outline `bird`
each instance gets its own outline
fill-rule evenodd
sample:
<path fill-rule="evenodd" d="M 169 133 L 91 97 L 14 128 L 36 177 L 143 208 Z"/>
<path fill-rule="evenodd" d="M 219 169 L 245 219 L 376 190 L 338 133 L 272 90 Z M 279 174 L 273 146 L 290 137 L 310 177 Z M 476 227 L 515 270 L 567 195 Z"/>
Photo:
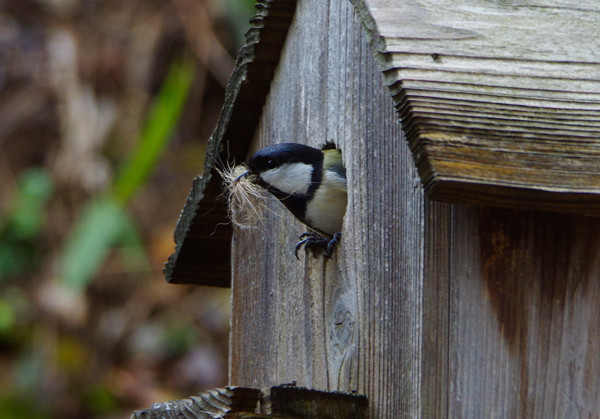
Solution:
<path fill-rule="evenodd" d="M 248 170 L 241 174 L 235 181 L 246 178 L 251 182 L 261 186 L 281 201 L 294 216 L 308 227 L 309 231 L 301 234 L 295 248 L 295 255 L 299 259 L 298 252 L 303 246 L 306 252 L 320 248 L 324 250 L 327 257 L 331 257 L 334 248 L 341 238 L 341 231 L 347 203 L 347 184 L 346 171 L 343 163 L 341 150 L 337 149 L 334 143 L 328 142 L 320 149 L 297 143 L 282 143 L 268 146 L 257 151 L 247 163 Z"/>

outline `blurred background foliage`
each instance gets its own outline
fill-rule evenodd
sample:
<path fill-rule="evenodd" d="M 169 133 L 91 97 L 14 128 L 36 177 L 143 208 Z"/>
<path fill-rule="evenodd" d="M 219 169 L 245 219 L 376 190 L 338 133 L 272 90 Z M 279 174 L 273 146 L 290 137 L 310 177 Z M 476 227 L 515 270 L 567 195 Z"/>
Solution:
<path fill-rule="evenodd" d="M 174 248 L 173 231 L 194 177 L 201 172 L 205 145 L 218 117 L 226 85 L 253 11 L 254 0 L 1 0 L 0 5 L 0 418 L 128 418 L 134 409 L 146 408 L 155 402 L 189 396 L 206 388 L 226 385 L 229 318 L 229 290 L 167 285 L 161 269 Z"/>

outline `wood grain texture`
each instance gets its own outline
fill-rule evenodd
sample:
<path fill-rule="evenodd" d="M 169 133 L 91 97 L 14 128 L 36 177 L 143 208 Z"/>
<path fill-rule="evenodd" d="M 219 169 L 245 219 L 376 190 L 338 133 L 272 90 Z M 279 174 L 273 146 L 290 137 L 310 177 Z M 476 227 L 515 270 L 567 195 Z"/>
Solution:
<path fill-rule="evenodd" d="M 281 385 L 262 389 L 242 387 L 231 387 L 211 389 L 190 398 L 159 403 L 155 403 L 151 408 L 136 411 L 132 414 L 131 419 L 255 419 L 265 419 L 269 418 L 284 419 L 328 418 L 343 419 L 368 419 L 368 401 L 365 396 L 338 392 L 327 392 L 287 385 Z"/>
<path fill-rule="evenodd" d="M 402 135 L 395 110 L 351 4 L 346 1 L 307 0 L 299 3 L 259 125 L 253 149 L 286 140 L 318 146 L 329 140 L 335 141 L 342 150 L 348 173 L 350 195 L 341 245 L 331 260 L 308 258 L 295 261 L 293 247 L 304 227 L 290 216 L 275 198 L 268 201 L 271 209 L 255 231 L 234 231 L 233 256 L 233 300 L 230 371 L 230 383 L 258 386 L 294 381 L 300 385 L 323 390 L 357 391 L 368 395 L 371 417 L 416 417 L 420 406 L 420 339 L 423 220 L 422 216 L 423 194 L 407 143 Z"/>
<path fill-rule="evenodd" d="M 449 417 L 475 417 L 580 418 L 597 417 L 600 412 L 600 307 L 597 302 L 600 297 L 600 219 L 542 213 L 453 207 L 452 220 L 449 224 L 451 237 L 449 298 L 450 306 L 448 324 L 450 329 L 448 360 L 450 375 L 448 407 Z"/>
<path fill-rule="evenodd" d="M 303 228 L 275 198 L 269 200 L 270 210 L 254 231 L 235 231 L 232 252 L 233 279 L 230 383 L 258 387 L 294 381 L 303 386 L 326 390 L 356 391 L 368 395 L 371 418 L 547 418 L 596 417 L 600 412 L 600 236 L 600 220 L 581 216 L 459 206 L 427 200 L 383 76 L 355 13 L 346 0 L 305 0 L 298 5 L 251 149 L 287 140 L 317 146 L 331 139 L 341 147 L 349 181 L 349 199 L 342 241 L 332 260 L 293 257 L 293 247 Z"/>
<path fill-rule="evenodd" d="M 295 0 L 261 0 L 256 3 L 257 15 L 250 20 L 251 28 L 246 34 L 246 44 L 240 51 L 225 94 L 225 100 L 219 121 L 208 143 L 203 174 L 195 179 L 175 230 L 175 251 L 169 258 L 164 270 L 167 282 L 179 284 L 191 284 L 230 287 L 230 258 L 231 228 L 227 215 L 226 203 L 222 196 L 222 180 L 215 170 L 215 166 L 227 162 L 241 162 L 246 154 L 264 102 L 269 90 L 270 84 L 295 6 Z"/>
<path fill-rule="evenodd" d="M 176 400 L 166 402 L 156 403 L 150 408 L 136 411 L 132 414 L 131 419 L 204 419 L 227 418 L 235 412 L 254 412 L 258 407 L 261 395 L 261 391 L 257 389 L 241 387 L 227 387 L 207 390 L 200 394 L 186 399 Z"/>
<path fill-rule="evenodd" d="M 269 388 L 267 394 L 262 394 L 260 412 L 275 418 L 324 418 L 347 419 L 368 419 L 368 401 L 365 396 L 338 392 L 326 392 L 293 386 L 276 386 Z"/>
<path fill-rule="evenodd" d="M 458 206 L 430 202 L 426 204 L 424 299 L 423 338 L 422 417 L 457 418 L 495 417 L 500 418 L 595 418 L 600 412 L 600 333 L 598 300 L 600 296 L 600 219 L 578 216 Z"/>
<path fill-rule="evenodd" d="M 595 215 L 600 211 L 600 46 L 600 6 L 593 0 L 507 2 L 438 0 L 352 0 L 359 13 L 379 65 L 392 92 L 427 193 L 432 198 L 450 202 L 487 204 L 517 208 L 556 210 Z"/>

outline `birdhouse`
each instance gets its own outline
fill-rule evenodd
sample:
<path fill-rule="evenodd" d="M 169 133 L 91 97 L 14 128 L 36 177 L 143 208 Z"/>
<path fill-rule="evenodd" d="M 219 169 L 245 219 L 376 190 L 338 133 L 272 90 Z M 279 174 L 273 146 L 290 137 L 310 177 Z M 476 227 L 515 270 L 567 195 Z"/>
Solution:
<path fill-rule="evenodd" d="M 227 90 L 223 111 L 208 148 L 204 173 L 196 179 L 175 232 L 176 248 L 165 269 L 168 282 L 231 287 L 232 298 L 229 385 L 262 388 L 290 382 L 316 390 L 366 394 L 371 418 L 596 417 L 600 414 L 600 218 L 600 75 L 600 11 L 595 2 L 568 0 L 557 2 L 398 0 L 262 0 Z M 299 261 L 294 256 L 294 245 L 305 228 L 274 197 L 265 196 L 267 208 L 250 229 L 231 227 L 216 166 L 222 162 L 244 162 L 259 148 L 286 141 L 318 146 L 330 140 L 341 150 L 347 174 L 348 200 L 341 240 L 331 259 L 302 254 Z"/>

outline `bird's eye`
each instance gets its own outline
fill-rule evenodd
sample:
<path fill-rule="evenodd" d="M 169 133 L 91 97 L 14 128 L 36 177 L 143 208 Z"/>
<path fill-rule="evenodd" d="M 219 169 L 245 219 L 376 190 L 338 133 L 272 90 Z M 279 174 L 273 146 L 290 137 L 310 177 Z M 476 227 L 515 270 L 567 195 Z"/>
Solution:
<path fill-rule="evenodd" d="M 271 159 L 267 161 L 266 166 L 268 169 L 272 169 L 276 167 L 276 161 Z"/>

